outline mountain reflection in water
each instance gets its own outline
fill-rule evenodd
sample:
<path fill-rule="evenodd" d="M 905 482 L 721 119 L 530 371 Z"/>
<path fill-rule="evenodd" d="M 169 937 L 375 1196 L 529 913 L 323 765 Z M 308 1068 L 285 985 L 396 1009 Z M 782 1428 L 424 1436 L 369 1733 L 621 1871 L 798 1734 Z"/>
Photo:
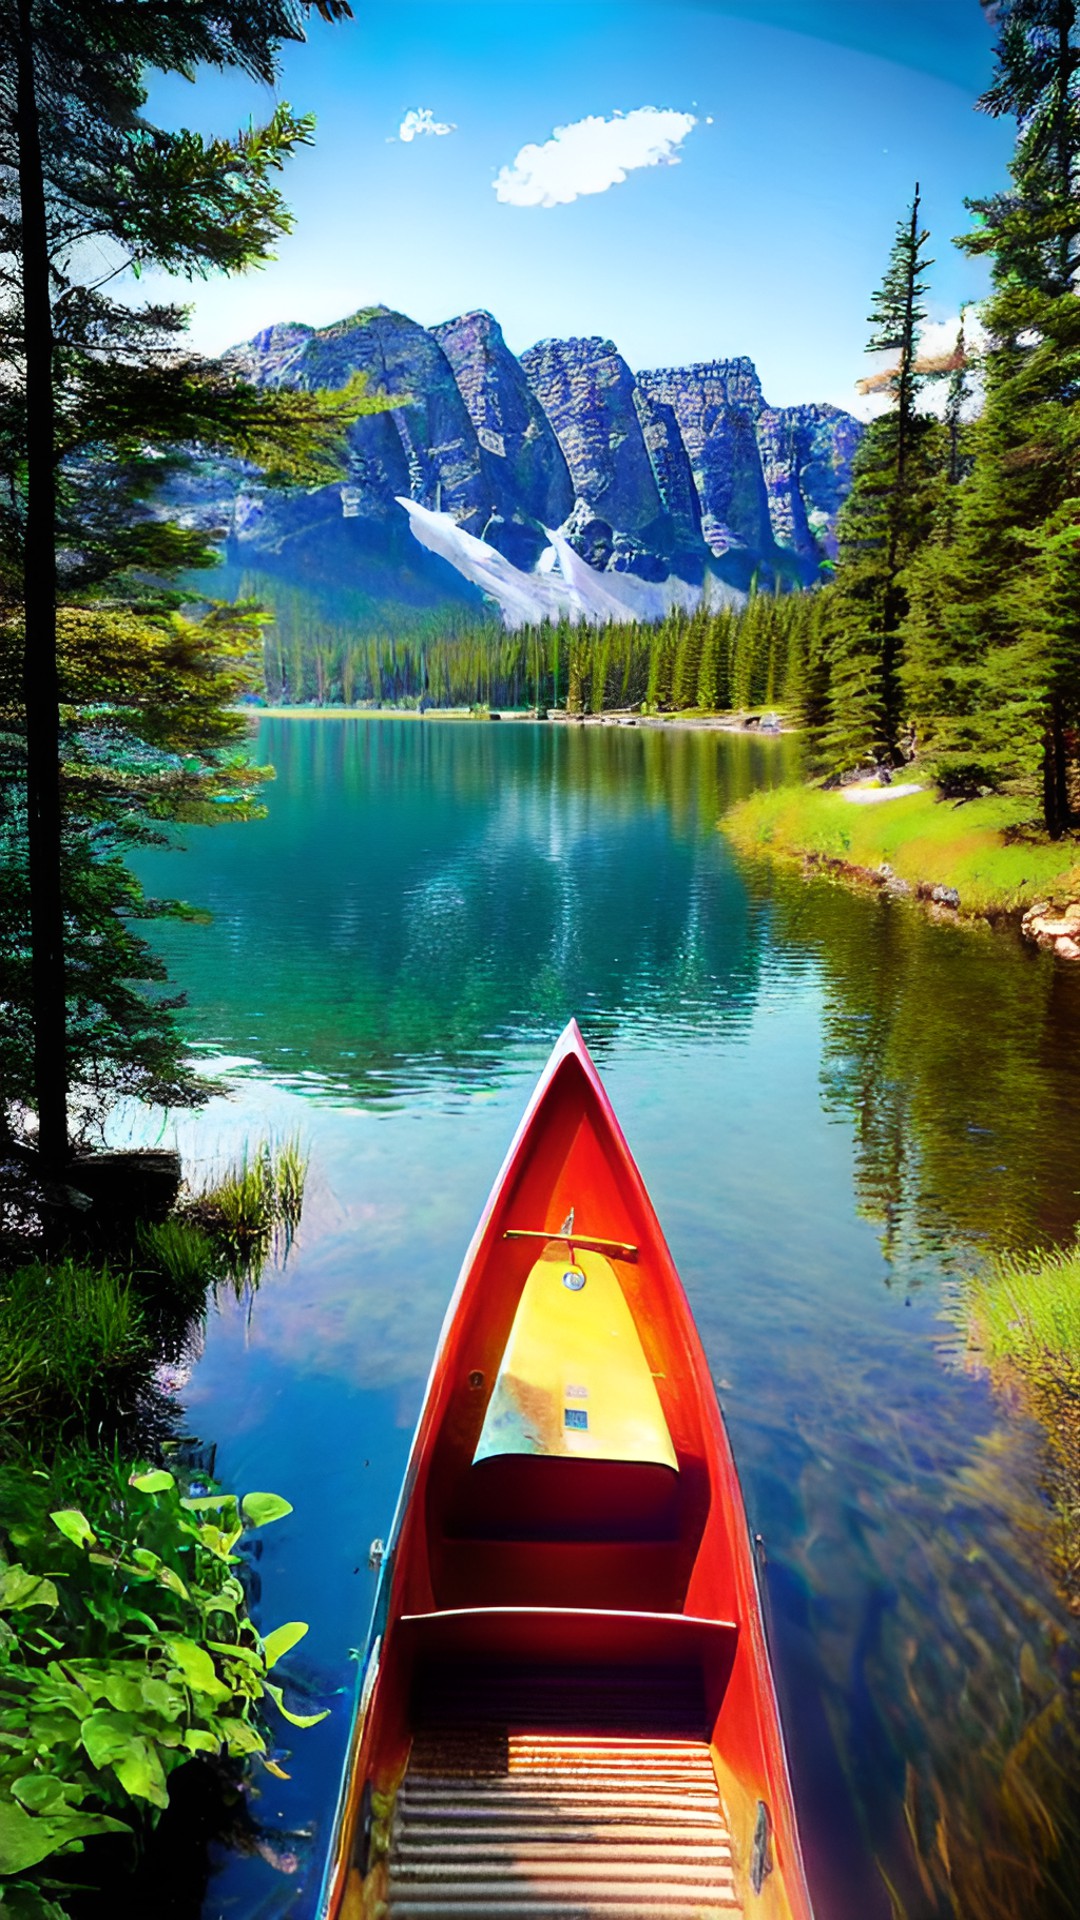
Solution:
<path fill-rule="evenodd" d="M 297 1511 L 268 1533 L 258 1569 L 264 1617 L 313 1623 L 290 1671 L 333 1716 L 294 1742 L 288 1783 L 262 1778 L 257 1817 L 276 1834 L 300 1834 L 301 1873 L 286 1878 L 258 1854 L 221 1860 L 205 1911 L 249 1920 L 308 1909 L 347 1733 L 348 1650 L 362 1638 L 371 1583 L 366 1546 L 386 1529 L 440 1321 L 464 1247 L 551 1040 L 572 1011 L 579 1016 L 671 1240 L 721 1392 L 754 1528 L 765 1534 L 776 1667 L 820 1920 L 965 1915 L 1048 1920 L 1078 1905 L 1063 1685 L 1077 1662 L 1076 1632 L 1046 1573 L 1050 1516 L 1039 1490 L 1040 1440 L 952 1357 L 946 1318 L 950 1274 L 988 1248 L 1068 1235 L 1080 1216 L 1080 977 L 1000 935 L 932 925 L 914 908 L 737 861 L 715 826 L 729 800 L 794 768 L 793 744 L 695 733 L 341 718 L 264 721 L 255 752 L 278 767 L 264 823 L 190 834 L 188 853 L 149 852 L 140 863 L 147 887 L 212 909 L 210 927 L 163 926 L 158 943 L 189 998 L 188 1031 L 209 1058 L 231 1056 L 234 1094 L 174 1127 L 193 1160 L 211 1161 L 240 1139 L 300 1125 L 314 1152 L 308 1216 L 287 1272 L 268 1276 L 250 1314 L 223 1302 L 184 1393 L 188 1424 L 216 1443 L 222 1478 L 284 1492 Z"/>

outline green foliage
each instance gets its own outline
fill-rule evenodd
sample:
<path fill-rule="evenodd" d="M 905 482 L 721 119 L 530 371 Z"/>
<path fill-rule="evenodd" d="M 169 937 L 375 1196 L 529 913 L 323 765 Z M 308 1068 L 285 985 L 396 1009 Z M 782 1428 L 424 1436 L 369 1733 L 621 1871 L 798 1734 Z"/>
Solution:
<path fill-rule="evenodd" d="M 190 1217 L 220 1252 L 229 1274 L 238 1286 L 254 1284 L 272 1252 L 287 1253 L 300 1222 L 309 1160 L 296 1135 L 280 1141 L 263 1141 L 253 1152 L 245 1148 L 240 1164 L 221 1181 L 204 1189 L 190 1204 Z"/>
<path fill-rule="evenodd" d="M 166 1469 L 132 1471 L 87 1453 L 66 1456 L 49 1468 L 23 1464 L 0 1467 L 0 1894 L 45 1862 L 52 1882 L 90 1835 L 143 1835 L 167 1804 L 169 1775 L 196 1755 L 239 1761 L 268 1755 L 263 1719 L 268 1696 L 299 1727 L 325 1716 L 293 1714 L 267 1674 L 307 1629 L 293 1622 L 261 1638 L 246 1615 L 237 1548 L 247 1530 L 292 1511 L 278 1496 L 251 1493 L 242 1501 L 215 1490 L 186 1493 Z"/>
<path fill-rule="evenodd" d="M 700 709 L 709 712 L 783 704 L 801 709 L 805 676 L 797 662 L 820 652 L 816 611 L 822 599 L 820 592 L 759 593 L 741 610 L 676 610 L 658 623 L 627 622 L 592 628 L 553 621 L 507 633 L 500 625 L 435 615 L 400 624 L 394 633 L 375 631 L 358 644 L 354 633 L 363 611 L 346 617 L 326 612 L 316 595 L 283 588 L 264 576 L 244 576 L 241 590 L 266 596 L 274 609 L 263 635 L 264 686 L 268 699 L 289 704 L 414 706 L 422 697 L 427 706 L 489 711 L 493 707 L 602 712 L 641 704 L 656 712 Z"/>
<path fill-rule="evenodd" d="M 933 495 L 935 426 L 916 409 L 922 379 L 917 358 L 919 328 L 925 316 L 926 233 L 919 229 L 919 194 L 917 186 L 909 216 L 899 223 L 886 274 L 874 298 L 867 351 L 887 350 L 897 355 L 894 366 L 866 386 L 888 392 L 890 411 L 872 421 L 855 457 L 851 491 L 841 511 L 838 526 L 838 559 L 833 596 L 827 722 L 821 734 L 822 757 L 830 770 L 842 771 L 866 761 L 899 762 L 902 715 L 902 623 L 908 607 L 903 571 L 928 534 Z"/>
<path fill-rule="evenodd" d="M 50 1266 L 34 1261 L 0 1277 L 0 1420 L 8 1446 L 20 1433 L 87 1433 L 99 1422 L 103 1410 L 138 1369 L 149 1365 L 151 1352 L 139 1303 L 128 1277 L 108 1268 L 81 1265 L 70 1259 Z"/>
<path fill-rule="evenodd" d="M 938 885 L 957 889 L 963 910 L 972 914 L 1016 913 L 1048 894 L 1080 885 L 1080 872 L 1075 847 L 1040 843 L 1021 833 L 1026 807 L 1015 798 L 988 796 L 957 807 L 941 801 L 932 789 L 873 805 L 852 804 L 842 791 L 824 791 L 807 787 L 785 787 L 759 792 L 740 802 L 724 817 L 724 829 L 742 850 L 815 857 L 875 871 L 884 864 L 913 888 Z"/>
<path fill-rule="evenodd" d="M 259 810 L 255 796 L 268 771 L 251 764 L 240 698 L 250 689 L 261 618 L 250 604 L 212 608 L 197 622 L 169 609 L 66 609 L 58 622 L 60 690 L 65 713 L 63 874 L 66 900 L 69 1072 L 84 1093 L 83 1126 L 89 1128 L 118 1093 L 171 1104 L 189 1103 L 201 1094 L 172 1019 L 175 1002 L 145 988 L 163 979 L 163 968 L 136 928 L 154 913 L 186 913 L 179 904 L 148 901 L 123 860 L 130 845 L 158 838 L 169 821 L 214 822 L 252 818 Z M 11 1112 L 34 1101 L 31 951 L 31 883 L 23 783 L 26 757 L 20 722 L 22 619 L 0 617 L 0 740 L 0 1077 L 0 1091 Z"/>
<path fill-rule="evenodd" d="M 1025 1255 L 1001 1254 L 965 1281 L 963 1298 L 966 1317 L 977 1329 L 980 1348 L 990 1362 L 1009 1361 L 1036 1379 L 1050 1370 L 1066 1374 L 1080 1388 L 1080 1244 L 1069 1248 L 1042 1249 Z"/>
<path fill-rule="evenodd" d="M 1011 0 L 999 10 L 996 80 L 981 103 L 988 112 L 1016 116 L 1017 136 L 1008 191 L 971 204 L 976 224 L 960 245 L 993 261 L 994 292 L 982 315 L 990 338 L 984 358 L 985 410 L 970 432 L 971 471 L 910 572 L 907 685 L 918 728 L 944 783 L 969 790 L 977 785 L 1015 790 L 1040 807 L 1045 831 L 1058 838 L 1080 817 L 1080 655 L 1076 637 L 1076 529 L 1080 521 L 1080 441 L 1075 398 L 1080 370 L 1080 308 L 1073 285 L 1080 256 L 1080 23 L 1072 0 Z"/>
<path fill-rule="evenodd" d="M 212 1238 L 197 1225 L 180 1217 L 172 1216 L 163 1221 L 139 1225 L 137 1247 L 153 1271 L 166 1277 L 176 1301 L 195 1311 L 201 1310 L 208 1289 L 219 1276 L 222 1266 L 221 1250 Z"/>
<path fill-rule="evenodd" d="M 229 367 L 179 351 L 186 310 L 113 298 L 117 276 L 153 267 L 185 274 L 241 271 L 261 261 L 292 222 L 277 181 L 287 159 L 312 140 L 313 122 L 279 101 L 266 121 L 228 139 L 154 125 L 146 113 L 148 71 L 191 77 L 208 64 L 275 84 L 282 42 L 302 38 L 303 0 L 223 0 L 219 7 L 144 7 L 131 0 L 32 0 L 0 9 L 0 157 L 8 188 L 0 208 L 0 350 L 8 371 L 0 399 L 0 862 L 0 1010 L 14 1031 L 0 1057 L 0 1097 L 9 1123 L 36 1105 L 43 1154 L 61 1164 L 68 1154 L 67 1095 L 92 1061 L 98 1102 L 125 1095 L 196 1097 L 166 1006 L 142 990 L 156 969 L 125 923 L 135 889 L 119 862 L 152 821 L 189 817 L 210 799 L 228 799 L 241 818 L 257 775 L 232 754 L 237 657 L 250 652 L 256 623 L 248 610 L 210 608 L 202 622 L 184 622 L 162 581 L 217 558 L 209 541 L 153 512 L 154 497 L 198 445 L 254 463 L 277 483 L 316 482 L 341 473 L 343 436 L 357 416 L 387 404 L 355 382 L 334 396 L 252 389 Z M 326 19 L 348 14 L 341 0 L 319 0 Z M 98 917 L 86 925 L 87 895 Z"/>

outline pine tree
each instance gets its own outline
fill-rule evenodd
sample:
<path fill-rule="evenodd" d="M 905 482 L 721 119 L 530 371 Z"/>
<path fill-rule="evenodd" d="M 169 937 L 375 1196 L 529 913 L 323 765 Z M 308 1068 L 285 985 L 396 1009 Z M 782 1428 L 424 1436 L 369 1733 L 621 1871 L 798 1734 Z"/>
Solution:
<path fill-rule="evenodd" d="M 994 291 L 982 314 L 990 342 L 983 358 L 986 394 L 983 412 L 971 432 L 972 467 L 934 541 L 912 571 L 908 680 L 911 700 L 942 787 L 959 793 L 1012 784 L 1038 797 L 1046 832 L 1058 838 L 1076 818 L 1075 785 L 1080 739 L 1075 542 L 1080 521 L 1080 433 L 1075 396 L 1080 387 L 1080 304 L 1074 286 L 1080 263 L 1080 31 L 1075 0 L 1012 0 L 999 8 L 995 82 L 980 104 L 987 113 L 1016 116 L 1017 136 L 1008 191 L 971 205 L 976 225 L 960 244 L 992 261 Z"/>
<path fill-rule="evenodd" d="M 0 587 L 7 613 L 18 607 L 23 636 L 22 711 L 25 807 L 14 815 L 26 837 L 36 1104 L 42 1157 L 58 1166 L 68 1157 L 66 919 L 57 618 L 60 554 L 67 591 L 140 568 L 164 573 L 198 561 L 200 541 L 131 511 L 152 484 L 146 446 L 204 438 L 259 460 L 271 445 L 270 420 L 300 422 L 306 409 L 267 407 L 261 395 L 242 395 L 220 368 L 208 374 L 170 350 L 184 319 L 179 308 L 121 306 L 108 297 L 111 269 L 94 282 L 78 273 L 96 244 L 121 262 L 192 272 L 238 269 L 260 259 L 289 220 L 272 176 L 292 151 L 311 138 L 311 123 L 279 106 L 268 123 L 229 142 L 155 128 L 144 119 L 144 69 L 191 74 L 199 63 L 236 68 L 272 83 L 281 41 L 301 37 L 302 6 L 287 0 L 222 0 L 216 6 L 143 6 L 135 0 L 3 0 L 0 4 L 0 160 L 9 186 L 0 206 L 0 350 L 10 370 L 0 389 L 0 459 L 8 485 L 0 512 L 4 556 Z M 89 451 L 117 452 L 113 489 L 90 480 Z M 344 0 L 314 0 L 328 19 L 348 13 Z"/>
<path fill-rule="evenodd" d="M 887 372 L 863 383 L 864 390 L 888 392 L 890 410 L 872 421 L 855 458 L 851 491 L 841 511 L 838 526 L 838 559 L 832 603 L 829 716 L 822 741 L 830 768 L 838 772 L 869 758 L 894 764 L 899 760 L 902 719 L 902 624 L 908 608 L 903 571 L 927 534 L 932 506 L 928 442 L 934 424 L 918 411 L 917 401 L 924 376 L 918 371 L 917 350 L 924 309 L 927 234 L 919 225 L 920 194 L 917 184 L 911 208 L 898 227 L 885 277 L 873 300 L 868 351 L 893 353 L 897 358 Z"/>

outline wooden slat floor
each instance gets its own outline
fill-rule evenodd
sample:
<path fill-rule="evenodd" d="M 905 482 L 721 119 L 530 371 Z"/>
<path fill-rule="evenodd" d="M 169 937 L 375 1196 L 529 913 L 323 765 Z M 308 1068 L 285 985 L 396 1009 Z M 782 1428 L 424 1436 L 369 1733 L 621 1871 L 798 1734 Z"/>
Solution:
<path fill-rule="evenodd" d="M 742 1911 L 736 1892 L 730 1843 L 707 1743 L 684 1732 L 566 1731 L 557 1723 L 582 1718 L 582 1675 L 565 1692 L 550 1681 L 530 1698 L 479 1698 L 474 1677 L 468 1719 L 447 1711 L 461 1703 L 462 1681 L 434 1701 L 428 1723 L 418 1731 L 396 1806 L 389 1864 L 388 1905 L 390 1920 L 621 1920 L 727 1920 Z M 620 1714 L 604 1711 L 602 1719 L 629 1717 L 637 1687 L 622 1688 Z M 499 1723 L 498 1704 L 512 1712 Z"/>

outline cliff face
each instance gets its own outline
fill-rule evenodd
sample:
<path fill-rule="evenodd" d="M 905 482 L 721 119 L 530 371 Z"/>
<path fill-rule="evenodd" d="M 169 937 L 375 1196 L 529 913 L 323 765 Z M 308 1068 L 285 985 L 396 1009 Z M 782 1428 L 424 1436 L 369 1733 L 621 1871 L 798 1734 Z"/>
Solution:
<path fill-rule="evenodd" d="M 428 579 L 432 599 L 461 597 L 466 590 L 433 551 L 418 555 L 400 499 L 448 519 L 526 573 L 551 563 L 550 532 L 560 528 L 564 545 L 598 571 L 700 588 L 708 576 L 735 589 L 777 580 L 810 583 L 835 550 L 835 519 L 850 484 L 851 463 L 863 429 L 850 415 L 826 405 L 768 407 L 753 362 L 744 358 L 633 373 L 611 341 L 594 338 L 544 341 L 515 358 L 490 314 L 471 312 L 429 330 L 381 306 L 326 328 L 274 325 L 232 353 L 231 362 L 258 385 L 340 388 L 357 372 L 396 403 L 391 411 L 359 420 L 349 431 L 345 482 L 313 491 L 275 495 L 237 474 L 209 485 L 216 523 L 230 485 L 232 558 L 353 585 L 376 554 L 384 572 L 409 554 L 410 575 Z"/>
<path fill-rule="evenodd" d="M 568 517 L 574 505 L 574 488 L 560 444 L 547 414 L 530 387 L 521 363 L 508 350 L 497 322 L 486 312 L 472 312 L 431 330 L 446 356 L 476 433 L 495 511 L 509 522 L 524 516 L 546 527 L 558 526 Z"/>

